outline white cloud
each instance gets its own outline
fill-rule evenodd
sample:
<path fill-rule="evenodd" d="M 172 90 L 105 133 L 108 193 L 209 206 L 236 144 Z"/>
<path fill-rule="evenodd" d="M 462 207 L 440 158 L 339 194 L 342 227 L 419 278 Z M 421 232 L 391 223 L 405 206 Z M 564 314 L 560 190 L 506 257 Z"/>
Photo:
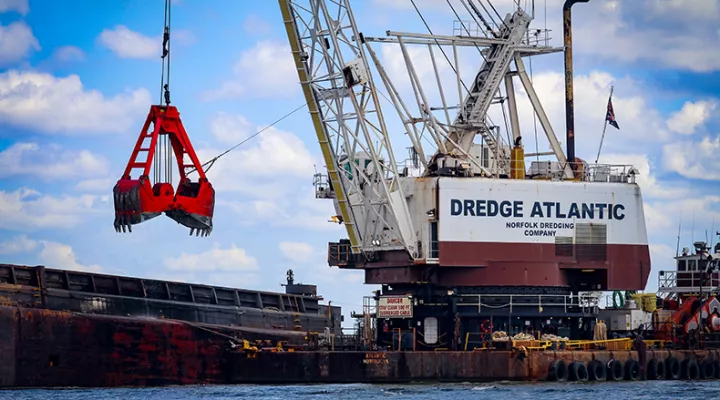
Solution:
<path fill-rule="evenodd" d="M 53 228 L 66 229 L 73 228 L 78 225 L 82 218 L 89 213 L 97 211 L 97 207 L 107 199 L 103 197 L 87 195 L 79 196 L 59 196 L 43 195 L 36 190 L 23 188 L 10 192 L 0 190 L 0 229 L 15 231 L 24 231 Z"/>
<path fill-rule="evenodd" d="M 663 147 L 663 156 L 665 167 L 685 177 L 706 180 L 720 180 L 720 136 L 717 136 L 713 139 L 706 137 L 698 142 L 684 140 L 676 143 L 668 144 Z"/>
<path fill-rule="evenodd" d="M 109 163 L 104 157 L 98 156 L 86 150 L 74 151 L 62 150 L 59 146 L 47 145 L 40 146 L 36 143 L 17 142 L 0 153 L 0 178 L 12 176 L 32 175 L 47 180 L 95 176 L 107 173 L 109 169 Z"/>
<path fill-rule="evenodd" d="M 700 196 L 693 198 L 685 198 L 681 199 L 657 201 L 645 204 L 646 222 L 649 234 L 653 234 L 668 238 L 676 236 L 678 223 L 682 223 L 683 230 L 691 230 L 694 224 L 694 229 L 701 229 L 702 224 L 707 224 L 702 229 L 709 228 L 713 220 L 717 222 L 716 229 L 720 224 L 720 209 L 717 208 L 720 203 L 720 196 L 716 195 L 711 195 L 707 196 Z"/>
<path fill-rule="evenodd" d="M 720 54 L 706 50 L 716 45 L 718 39 L 710 34 L 717 28 L 716 22 L 718 15 L 716 5 L 705 4 L 713 9 L 702 11 L 703 3 L 717 3 L 712 1 L 706 2 L 688 2 L 677 8 L 678 2 L 668 8 L 674 2 L 646 0 L 630 2 L 615 2 L 616 7 L 584 7 L 582 23 L 574 23 L 574 40 L 577 44 L 578 54 L 597 55 L 627 63 L 640 62 L 653 64 L 653 67 L 665 67 L 689 70 L 696 72 L 705 72 L 720 69 Z M 559 19 L 553 28 L 555 32 L 561 32 L 561 25 Z M 597 38 L 602 38 L 604 45 L 597 45 Z M 654 12 L 647 11 L 654 8 Z M 670 30 L 673 34 L 667 35 Z"/>
<path fill-rule="evenodd" d="M 72 247 L 66 244 L 50 241 L 40 241 L 38 242 L 43 245 L 42 249 L 38 255 L 38 259 L 45 265 L 51 268 L 77 271 L 96 272 L 102 271 L 102 267 L 100 265 L 92 264 L 84 264 L 78 261 L 78 259 Z"/>
<path fill-rule="evenodd" d="M 233 71 L 234 77 L 230 80 L 222 82 L 219 88 L 205 92 L 202 97 L 206 100 L 215 100 L 241 97 L 274 98 L 282 97 L 286 98 L 294 96 L 299 89 L 298 78 L 291 52 L 290 46 L 285 42 L 273 40 L 262 40 L 251 48 L 241 53 L 240 58 L 235 65 Z"/>
<path fill-rule="evenodd" d="M 720 17 L 720 3 L 716 1 L 676 0 L 649 0 L 615 1 L 606 0 L 579 5 L 573 8 L 573 49 L 576 60 L 583 56 L 597 56 L 626 63 L 644 62 L 654 68 L 663 67 L 683 69 L 698 72 L 706 72 L 720 69 L 720 53 L 706 50 L 716 47 L 718 41 L 717 21 Z M 426 31 L 411 2 L 403 0 L 374 0 L 372 13 L 373 19 L 388 19 L 396 31 Z M 435 34 L 451 34 L 453 26 L 449 23 L 457 19 L 446 1 L 432 0 L 415 0 L 415 3 Z M 554 45 L 562 46 L 562 0 L 547 0 L 546 4 L 536 4 L 536 17 L 531 27 L 550 30 Z M 492 3 L 502 17 L 514 9 L 515 0 L 497 0 Z M 473 21 L 465 7 L 457 1 L 450 1 L 462 20 Z M 401 26 L 403 22 L 393 17 L 397 10 L 403 10 L 414 27 L 408 28 Z M 490 16 L 497 21 L 497 15 L 489 9 Z M 520 1 L 521 5 L 526 6 L 529 1 Z M 544 6 L 547 10 L 547 22 L 545 18 Z M 360 21 L 361 26 L 366 26 L 365 21 Z M 598 44 L 598 38 L 602 38 L 602 44 Z"/>
<path fill-rule="evenodd" d="M 6 66 L 19 61 L 26 57 L 32 50 L 39 51 L 41 48 L 38 41 L 34 36 L 30 27 L 23 21 L 12 23 L 5 27 L 0 24 L 0 66 Z"/>
<path fill-rule="evenodd" d="M 19 235 L 21 236 L 16 236 L 7 241 L 0 242 L 0 255 L 15 254 L 27 253 L 32 251 L 37 247 L 38 243 L 35 241 L 30 239 L 25 235 Z"/>
<path fill-rule="evenodd" d="M 362 283 L 364 280 L 364 272 L 360 271 L 342 270 L 336 267 L 331 267 L 327 265 L 325 242 L 321 250 L 319 250 L 307 243 L 301 242 L 280 242 L 279 247 L 285 258 L 292 262 L 291 267 L 295 273 L 296 280 L 300 281 L 304 275 L 306 282 L 309 278 L 315 283 L 328 283 L 335 284 L 340 282 L 354 284 Z"/>
<path fill-rule="evenodd" d="M 230 114 L 223 112 L 219 112 L 212 121 L 210 128 L 212 134 L 219 142 L 229 144 L 236 144 L 249 137 L 251 134 L 255 133 L 256 126 L 251 123 L 244 115 L 236 114 Z"/>
<path fill-rule="evenodd" d="M 243 21 L 243 28 L 246 33 L 252 35 L 261 36 L 265 36 L 269 35 L 272 31 L 272 24 L 268 21 L 264 19 L 256 14 L 251 14 L 247 15 Z"/>
<path fill-rule="evenodd" d="M 118 25 L 111 29 L 104 29 L 99 36 L 99 40 L 101 44 L 116 53 L 119 57 L 126 58 L 154 58 L 159 57 L 162 53 L 162 43 L 158 40 L 133 31 L 122 25 Z"/>
<path fill-rule="evenodd" d="M 184 271 L 202 271 L 249 272 L 258 270 L 258 266 L 256 258 L 249 256 L 245 250 L 237 247 L 233 244 L 227 249 L 220 248 L 216 243 L 211 250 L 196 254 L 190 254 L 183 252 L 177 257 L 169 257 L 165 259 L 164 264 L 169 270 Z"/>
<path fill-rule="evenodd" d="M 287 259 L 296 262 L 306 262 L 311 260 L 315 256 L 317 252 L 310 244 L 303 242 L 279 242 L 279 249 Z"/>
<path fill-rule="evenodd" d="M 84 193 L 102 193 L 106 194 L 111 192 L 117 180 L 118 179 L 106 178 L 99 178 L 97 179 L 89 179 L 83 180 L 79 182 L 74 186 L 74 190 Z"/>
<path fill-rule="evenodd" d="M 0 13 L 10 12 L 11 11 L 15 11 L 24 16 L 28 14 L 30 9 L 29 8 L 29 0 L 0 0 Z"/>
<path fill-rule="evenodd" d="M 104 46 L 112 51 L 118 56 L 122 58 L 153 59 L 159 58 L 162 54 L 162 35 L 152 36 L 147 36 L 138 32 L 133 31 L 123 25 L 118 25 L 111 29 L 104 29 L 98 38 L 99 42 Z M 182 30 L 173 30 L 171 33 L 171 44 L 189 45 L 195 41 L 194 35 L 188 31 Z"/>
<path fill-rule="evenodd" d="M 636 181 L 640 187 L 643 194 L 644 199 L 662 198 L 669 199 L 684 197 L 689 194 L 688 190 L 683 187 L 670 187 L 666 184 L 661 184 L 658 180 L 656 174 L 656 166 L 651 163 L 647 155 L 641 154 L 630 154 L 626 153 L 620 154 L 602 154 L 598 162 L 602 164 L 619 165 L 631 164 L 637 169 L 639 173 L 636 177 Z"/>
<path fill-rule="evenodd" d="M 275 228 L 290 228 L 314 231 L 334 231 L 344 235 L 344 227 L 336 223 L 330 222 L 330 217 L 336 214 L 332 201 L 327 199 L 315 199 L 312 190 L 295 191 L 291 190 L 282 195 L 272 198 L 241 201 L 218 200 L 215 204 L 228 208 L 237 214 L 238 218 L 237 223 L 244 226 L 259 225 Z"/>
<path fill-rule="evenodd" d="M 650 244 L 651 270 L 650 276 L 645 290 L 648 292 L 656 291 L 658 287 L 658 272 L 661 271 L 675 270 L 676 268 L 673 257 L 675 256 L 675 250 L 669 246 L 664 244 Z"/>
<path fill-rule="evenodd" d="M 6 123 L 43 133 L 53 134 L 64 133 L 69 134 L 92 133 L 122 133 L 137 127 L 139 117 L 147 111 L 151 98 L 149 91 L 143 88 L 130 91 L 108 98 L 96 90 L 86 90 L 78 76 L 57 77 L 44 73 L 11 70 L 0 74 L 0 123 Z"/>
<path fill-rule="evenodd" d="M 274 127 L 269 127 L 253 139 L 217 160 L 208 173 L 208 177 L 218 191 L 233 191 L 243 193 L 255 198 L 274 198 L 279 197 L 296 187 L 297 179 L 311 179 L 314 169 L 314 159 L 301 139 L 291 132 L 280 130 Z M 264 127 L 251 124 L 243 115 L 219 114 L 211 125 L 211 131 L 218 140 L 224 143 L 236 143 L 260 130 Z M 201 160 L 208 160 L 222 152 L 218 149 L 205 148 L 196 150 Z"/>
<path fill-rule="evenodd" d="M 98 272 L 102 270 L 101 266 L 94 264 L 86 264 L 80 263 L 72 247 L 69 245 L 52 241 L 40 240 L 35 240 L 31 239 L 25 235 L 20 235 L 0 243 L 0 255 L 23 254 L 34 253 L 38 246 L 41 246 L 40 250 L 36 255 L 38 262 L 50 268 L 77 271 Z"/>
<path fill-rule="evenodd" d="M 54 50 L 53 57 L 57 60 L 62 62 L 66 62 L 81 61 L 85 60 L 85 54 L 82 49 L 75 46 L 63 46 Z"/>
<path fill-rule="evenodd" d="M 711 116 L 713 112 L 717 107 L 717 103 L 714 101 L 703 101 L 691 102 L 689 101 L 684 103 L 682 109 L 672 114 L 667 122 L 668 127 L 674 132 L 687 135 L 695 133 L 696 129 L 704 124 Z"/>
<path fill-rule="evenodd" d="M 602 132 L 607 101 L 611 84 L 615 86 L 612 100 L 620 130 L 608 126 L 601 154 L 623 150 L 631 143 L 646 145 L 649 138 L 654 143 L 662 143 L 669 139 L 670 135 L 659 112 L 649 106 L 647 100 L 640 94 L 642 87 L 631 79 L 619 79 L 606 72 L 593 71 L 588 74 L 578 75 L 574 78 L 574 84 L 576 155 L 590 163 L 595 161 Z M 534 87 L 558 139 L 565 150 L 565 120 L 564 75 L 559 72 L 536 72 L 533 79 Z M 516 89 L 521 131 L 527 152 L 535 152 L 533 117 L 533 110 L 522 85 L 517 82 Z M 548 151 L 549 147 L 541 127 L 538 121 L 539 152 Z M 504 127 L 502 114 L 496 109 L 491 109 L 494 121 Z"/>

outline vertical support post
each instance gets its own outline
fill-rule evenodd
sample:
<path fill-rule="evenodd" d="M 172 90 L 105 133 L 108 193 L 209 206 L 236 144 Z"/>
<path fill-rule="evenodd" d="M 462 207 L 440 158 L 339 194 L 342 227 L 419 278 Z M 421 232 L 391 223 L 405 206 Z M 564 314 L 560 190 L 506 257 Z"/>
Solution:
<path fill-rule="evenodd" d="M 515 142 L 520 135 L 519 119 L 514 90 L 514 86 L 512 81 L 514 73 L 509 73 L 505 75 L 505 83 L 508 100 L 508 105 L 510 117 L 511 125 L 511 129 L 513 137 L 513 142 Z"/>
<path fill-rule="evenodd" d="M 416 329 L 417 328 L 413 327 L 413 351 L 416 351 Z"/>
<path fill-rule="evenodd" d="M 563 6 L 563 27 L 564 49 L 565 83 L 566 134 L 567 158 L 573 170 L 576 168 L 574 136 L 574 106 L 573 83 L 572 48 L 572 38 L 571 7 L 576 3 L 586 3 L 590 0 L 566 0 Z"/>

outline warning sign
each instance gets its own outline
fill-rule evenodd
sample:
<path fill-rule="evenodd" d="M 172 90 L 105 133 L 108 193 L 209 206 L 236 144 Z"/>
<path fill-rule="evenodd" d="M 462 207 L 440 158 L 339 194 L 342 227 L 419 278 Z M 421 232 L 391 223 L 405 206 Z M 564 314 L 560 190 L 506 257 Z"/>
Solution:
<path fill-rule="evenodd" d="M 413 316 L 412 302 L 411 298 L 404 296 L 381 296 L 378 303 L 377 314 L 377 318 L 408 318 Z"/>

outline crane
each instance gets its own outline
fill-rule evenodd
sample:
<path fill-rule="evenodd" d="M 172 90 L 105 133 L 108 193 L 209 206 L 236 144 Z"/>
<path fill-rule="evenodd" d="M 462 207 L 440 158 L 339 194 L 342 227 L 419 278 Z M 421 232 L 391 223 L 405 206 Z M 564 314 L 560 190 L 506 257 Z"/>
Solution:
<path fill-rule="evenodd" d="M 316 198 L 333 200 L 336 212 L 333 220 L 345 225 L 348 237 L 328 244 L 328 265 L 365 271 L 365 283 L 383 285 L 368 303 L 376 302 L 379 340 L 395 343 L 394 331 L 422 330 L 424 350 L 439 346 L 459 347 L 465 323 L 467 333 L 492 324 L 495 317 L 508 322 L 507 332 L 519 330 L 512 311 L 521 312 L 525 325 L 539 327 L 551 318 L 566 319 L 572 330 L 597 316 L 597 296 L 580 296 L 579 292 L 643 289 L 650 273 L 650 261 L 641 192 L 635 180 L 638 171 L 630 165 L 591 165 L 574 156 L 574 124 L 566 125 L 567 153 L 563 152 L 525 66 L 524 58 L 565 51 L 566 119 L 573 122 L 570 6 L 588 0 L 564 0 L 564 47 L 549 46 L 548 31 L 530 29 L 535 12 L 518 6 L 502 18 L 490 0 L 447 1 L 460 26 L 452 36 L 433 33 L 414 1 L 410 0 L 429 33 L 386 31 L 384 38 L 365 35 L 358 28 L 348 0 L 278 0 L 300 82 L 327 171 L 314 176 Z M 552 151 L 526 155 L 516 101 L 515 77 L 520 81 Z M 402 90 L 375 48 L 392 46 L 386 53 L 402 59 L 411 88 Z M 406 135 L 409 142 L 409 160 L 398 163 L 396 150 Z M 503 133 L 491 114 L 498 108 L 510 116 Z M 463 79 L 462 65 L 481 65 L 468 82 Z M 461 64 L 460 54 L 480 54 L 482 62 Z M 470 19 L 463 19 L 456 10 L 462 5 Z M 427 51 L 425 60 L 417 61 L 418 49 Z M 452 72 L 450 79 L 439 66 L 444 63 Z M 401 303 L 402 315 L 389 309 Z M 527 156 L 537 157 L 526 169 Z M 427 75 L 418 72 L 421 62 Z"/>
<path fill-rule="evenodd" d="M 378 90 L 371 73 L 370 62 L 375 66 L 405 127 L 414 151 L 425 166 L 426 176 L 458 161 L 463 165 L 474 164 L 477 170 L 488 176 L 492 175 L 487 162 L 483 166 L 471 156 L 474 136 L 479 133 L 496 156 L 500 144 L 487 127 L 485 116 L 503 79 L 511 90 L 513 74 L 519 76 L 533 103 L 559 162 L 566 166 L 566 173 L 570 174 L 568 164 L 524 68 L 522 56 L 555 52 L 563 49 L 527 43 L 526 36 L 532 17 L 520 9 L 507 16 L 498 29 L 491 31 L 493 38 L 417 34 L 387 31 L 388 38 L 365 37 L 358 31 L 349 1 L 283 1 L 279 3 L 300 80 L 327 168 L 327 180 L 320 174 L 315 179 L 319 197 L 334 199 L 338 217 L 347 229 L 351 252 L 355 254 L 404 249 L 415 259 L 426 258 L 419 250 L 418 235 L 410 214 L 407 189 L 401 184 L 402 174 L 398 169 L 387 127 L 380 104 Z M 470 89 L 463 92 L 459 72 L 456 78 L 460 95 L 465 94 L 465 99 L 459 99 L 460 111 L 453 122 L 441 123 L 427 107 L 428 100 L 408 52 L 408 44 L 426 45 L 431 51 L 434 43 L 452 48 L 455 55 L 459 46 L 485 46 L 487 56 Z M 412 117 L 370 43 L 398 43 L 406 63 L 421 117 Z M 434 140 L 437 150 L 432 163 L 426 161 L 418 123 L 422 123 Z M 513 117 L 514 137 L 520 136 L 515 110 Z M 519 66 L 516 72 L 507 71 L 513 61 Z M 441 94 L 445 115 L 450 108 Z M 433 56 L 434 73 L 438 76 L 438 67 Z M 510 90 L 510 102 L 514 102 L 514 91 Z M 510 109 L 517 110 L 513 103 Z M 506 157 L 497 157 L 504 162 Z"/>

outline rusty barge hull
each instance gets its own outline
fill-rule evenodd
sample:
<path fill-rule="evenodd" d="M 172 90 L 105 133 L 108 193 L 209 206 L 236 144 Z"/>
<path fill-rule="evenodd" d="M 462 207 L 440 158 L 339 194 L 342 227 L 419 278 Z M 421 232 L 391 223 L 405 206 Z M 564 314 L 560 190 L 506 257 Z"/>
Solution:
<path fill-rule="evenodd" d="M 304 332 L 320 332 L 327 328 L 340 329 L 342 318 L 341 307 L 320 304 L 320 298 L 316 296 L 314 285 L 286 285 L 286 293 L 271 292 L 187 283 L 46 268 L 42 266 L 28 266 L 0 264 L 0 304 L 32 308 L 122 317 L 145 318 L 164 318 L 215 326 L 238 327 L 251 331 L 271 330 L 285 333 L 285 340 L 292 342 L 298 329 Z"/>
<path fill-rule="evenodd" d="M 639 360 L 637 351 L 542 351 L 525 353 L 518 351 L 363 352 L 327 352 L 259 353 L 253 358 L 234 354 L 229 364 L 233 369 L 231 383 L 400 383 L 423 382 L 473 382 L 518 381 L 532 382 L 557 380 L 553 375 L 551 365 L 561 360 L 567 369 L 564 380 L 574 380 L 569 373 L 573 361 L 587 366 L 594 360 L 600 361 L 605 370 L 610 361 L 618 362 L 622 371 L 617 380 L 667 379 L 720 379 L 720 354 L 714 351 L 664 350 L 648 350 L 646 355 L 649 362 L 675 358 L 678 363 L 677 376 L 650 377 L 638 368 L 636 377 L 626 375 L 628 367 Z M 685 377 L 686 360 L 694 360 L 698 368 Z M 704 362 L 713 363 L 711 376 L 703 375 Z M 275 372 L 267 375 L 266 370 Z M 610 376 L 604 380 L 613 380 Z"/>
<path fill-rule="evenodd" d="M 383 383 L 456 381 L 541 381 L 552 378 L 549 373 L 551 364 L 557 360 L 587 364 L 593 359 L 605 362 L 614 359 L 627 366 L 628 360 L 639 360 L 635 351 L 471 351 L 393 352 L 310 351 L 249 353 L 232 345 L 231 337 L 239 333 L 234 327 L 209 327 L 183 321 L 149 318 L 129 318 L 7 306 L 0 307 L 0 387 L 99 387 L 258 383 L 263 384 L 307 383 Z M 647 359 L 661 359 L 696 360 L 700 366 L 709 361 L 717 366 L 720 359 L 717 351 L 686 351 L 648 350 Z M 242 332 L 267 339 L 270 332 Z"/>

